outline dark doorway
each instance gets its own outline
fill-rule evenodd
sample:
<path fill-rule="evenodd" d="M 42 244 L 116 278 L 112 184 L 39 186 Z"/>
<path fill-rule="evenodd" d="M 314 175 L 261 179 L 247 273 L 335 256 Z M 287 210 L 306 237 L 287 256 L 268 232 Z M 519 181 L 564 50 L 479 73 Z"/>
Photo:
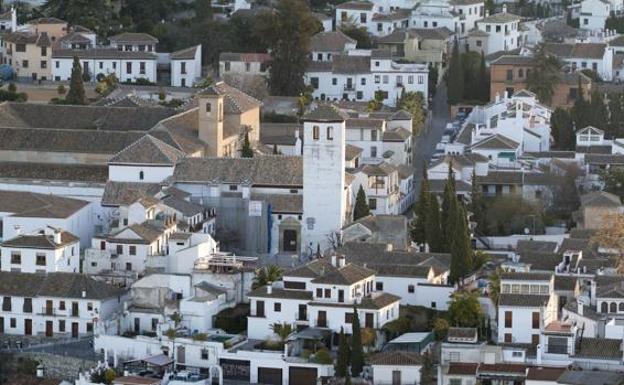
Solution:
<path fill-rule="evenodd" d="M 262 384 L 273 385 L 282 385 L 282 369 L 270 368 L 266 368 L 258 367 L 258 383 Z"/>
<path fill-rule="evenodd" d="M 292 252 L 296 252 L 297 250 L 297 231 L 295 230 L 284 230 L 283 233 L 283 251 Z"/>
<path fill-rule="evenodd" d="M 46 337 L 52 337 L 53 335 L 53 321 L 46 321 L 46 326 L 45 333 Z"/>
<path fill-rule="evenodd" d="M 72 325 L 72 338 L 78 338 L 79 336 L 79 325 L 77 322 L 73 322 Z"/>
<path fill-rule="evenodd" d="M 25 319 L 25 330 L 24 334 L 27 335 L 32 335 L 32 320 L 30 319 Z"/>
<path fill-rule="evenodd" d="M 366 313 L 365 316 L 365 327 L 370 328 L 374 328 L 374 314 L 372 313 Z"/>

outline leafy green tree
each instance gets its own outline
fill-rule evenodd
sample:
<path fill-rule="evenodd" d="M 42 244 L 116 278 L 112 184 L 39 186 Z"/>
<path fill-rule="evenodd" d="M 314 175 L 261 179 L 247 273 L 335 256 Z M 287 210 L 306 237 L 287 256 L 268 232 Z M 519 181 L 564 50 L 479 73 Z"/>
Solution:
<path fill-rule="evenodd" d="M 87 102 L 82 75 L 83 75 L 82 67 L 78 57 L 74 55 L 74 58 L 70 82 L 69 90 L 65 99 L 65 104 L 80 105 L 86 105 Z"/>
<path fill-rule="evenodd" d="M 352 332 L 351 343 L 351 374 L 354 376 L 359 376 L 362 372 L 364 365 L 365 365 L 363 348 L 362 343 L 361 330 L 358 312 L 356 307 L 354 305 L 353 312 Z"/>
<path fill-rule="evenodd" d="M 624 136 L 624 94 L 620 92 L 617 93 L 613 92 L 608 95 L 609 123 L 606 132 L 610 138 L 616 138 Z"/>
<path fill-rule="evenodd" d="M 453 293 L 448 312 L 450 321 L 453 326 L 460 327 L 478 327 L 483 315 L 481 307 L 479 302 L 477 293 L 464 290 Z"/>
<path fill-rule="evenodd" d="M 244 138 L 243 144 L 241 150 L 241 157 L 246 158 L 253 158 L 254 154 L 253 150 L 250 143 L 249 136 L 248 132 L 246 132 Z"/>
<path fill-rule="evenodd" d="M 275 282 L 280 280 L 283 274 L 282 268 L 277 265 L 270 265 L 260 268 L 255 271 L 255 276 L 253 282 L 252 288 L 256 288 L 267 285 L 270 283 Z"/>
<path fill-rule="evenodd" d="M 343 329 L 341 326 L 339 337 L 339 343 L 337 355 L 336 365 L 335 372 L 337 377 L 343 378 L 348 376 L 350 377 L 349 371 L 350 359 L 350 351 L 348 342 Z"/>
<path fill-rule="evenodd" d="M 194 0 L 194 7 L 195 15 L 198 20 L 206 20 L 212 18 L 212 0 Z"/>
<path fill-rule="evenodd" d="M 357 41 L 357 48 L 362 49 L 371 49 L 374 45 L 371 36 L 366 29 L 367 28 L 357 26 L 352 24 L 342 24 L 340 30 L 346 35 Z"/>
<path fill-rule="evenodd" d="M 442 252 L 444 248 L 442 244 L 443 240 L 440 222 L 440 208 L 436 194 L 432 193 L 431 192 L 429 200 L 427 216 L 425 227 L 426 237 L 430 252 Z"/>
<path fill-rule="evenodd" d="M 600 173 L 600 178 L 604 185 L 604 190 L 613 194 L 618 195 L 620 199 L 624 198 L 624 168 L 616 167 L 610 167 L 609 169 L 605 170 Z"/>
<path fill-rule="evenodd" d="M 304 77 L 308 59 L 310 39 L 312 35 L 320 31 L 320 23 L 311 12 L 309 8 L 303 0 L 279 0 L 273 13 L 262 19 L 257 31 L 264 37 L 271 50 L 272 57 L 270 71 L 270 89 L 273 95 L 297 96 L 305 90 Z"/>
<path fill-rule="evenodd" d="M 58 18 L 66 21 L 71 25 L 81 25 L 94 30 L 99 34 L 103 35 L 107 35 L 114 26 L 117 16 L 109 0 L 47 0 L 41 9 L 45 15 Z"/>
<path fill-rule="evenodd" d="M 397 108 L 408 111 L 412 116 L 412 134 L 415 136 L 419 134 L 424 127 L 426 115 L 426 110 L 424 106 L 425 102 L 423 94 L 420 92 L 409 92 L 403 91 L 397 103 Z"/>
<path fill-rule="evenodd" d="M 538 48 L 534 57 L 536 65 L 534 70 L 531 71 L 527 76 L 527 86 L 528 90 L 535 93 L 539 101 L 548 105 L 551 105 L 555 87 L 559 82 L 562 63 L 556 56 L 548 54 L 543 45 Z"/>
<path fill-rule="evenodd" d="M 573 122 L 572 117 L 568 111 L 560 107 L 557 107 L 551 116 L 550 122 L 551 124 L 551 133 L 554 139 L 554 148 L 561 150 L 574 150 L 575 144 L 575 134 L 573 128 Z"/>
<path fill-rule="evenodd" d="M 461 56 L 459 50 L 459 42 L 455 39 L 450 60 L 447 77 L 448 95 L 448 103 L 452 105 L 459 103 L 463 97 L 464 91 L 463 87 L 464 83 L 464 72 L 462 67 Z"/>
<path fill-rule="evenodd" d="M 367 202 L 367 198 L 364 190 L 362 186 L 360 185 L 356 198 L 353 214 L 353 219 L 354 221 L 366 216 L 370 215 L 370 210 Z"/>
<path fill-rule="evenodd" d="M 367 106 L 367 110 L 370 112 L 379 111 L 383 106 L 383 96 L 382 92 L 378 91 L 377 90 L 374 94 L 374 98 L 368 102 Z"/>

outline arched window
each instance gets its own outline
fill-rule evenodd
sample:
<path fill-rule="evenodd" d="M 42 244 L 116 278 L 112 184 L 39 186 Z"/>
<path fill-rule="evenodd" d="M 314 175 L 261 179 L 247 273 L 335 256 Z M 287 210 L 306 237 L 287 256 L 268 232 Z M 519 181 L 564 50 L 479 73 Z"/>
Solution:
<path fill-rule="evenodd" d="M 619 306 L 619 310 L 620 312 L 624 312 L 624 302 L 620 302 L 618 306 Z"/>
<path fill-rule="evenodd" d="M 327 129 L 327 139 L 329 140 L 333 140 L 333 128 L 332 126 L 328 126 Z"/>
<path fill-rule="evenodd" d="M 610 307 L 609 312 L 612 313 L 616 313 L 617 311 L 617 304 L 615 302 L 611 302 L 613 303 L 610 303 Z"/>
<path fill-rule="evenodd" d="M 210 113 L 211 111 L 211 103 L 206 103 L 205 110 L 206 113 Z"/>
<path fill-rule="evenodd" d="M 314 140 L 318 140 L 320 136 L 320 127 L 318 126 L 313 126 L 313 138 Z"/>
<path fill-rule="evenodd" d="M 145 172 L 141 171 L 139 173 L 139 179 L 142 180 L 144 179 L 144 173 Z"/>
<path fill-rule="evenodd" d="M 607 302 L 602 302 L 601 307 L 601 313 L 607 313 L 608 311 L 608 306 Z"/>
<path fill-rule="evenodd" d="M 518 71 L 518 76 L 519 78 L 523 78 L 524 76 L 524 71 L 521 67 Z"/>

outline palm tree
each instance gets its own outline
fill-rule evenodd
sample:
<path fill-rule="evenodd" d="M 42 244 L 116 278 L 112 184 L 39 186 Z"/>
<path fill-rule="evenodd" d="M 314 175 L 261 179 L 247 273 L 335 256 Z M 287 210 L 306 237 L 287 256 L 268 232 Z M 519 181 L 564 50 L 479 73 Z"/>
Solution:
<path fill-rule="evenodd" d="M 536 94 L 540 102 L 550 105 L 551 104 L 555 86 L 560 82 L 560 71 L 562 64 L 560 60 L 555 56 L 547 53 L 543 45 L 538 47 L 534 57 L 536 65 L 531 72 L 527 75 L 526 82 L 528 90 Z"/>
<path fill-rule="evenodd" d="M 281 343 L 284 344 L 288 338 L 293 332 L 293 330 L 292 325 L 285 322 L 283 323 L 275 323 L 271 324 L 271 329 L 275 335 L 276 334 L 279 338 Z"/>
<path fill-rule="evenodd" d="M 267 265 L 267 266 L 260 268 L 255 271 L 255 275 L 252 287 L 254 289 L 263 286 L 268 285 L 269 283 L 277 281 L 281 279 L 283 272 L 282 268 L 277 265 Z"/>
<path fill-rule="evenodd" d="M 494 304 L 497 309 L 500 296 L 501 290 L 501 269 L 497 268 L 489 277 L 490 282 L 489 287 L 489 297 Z"/>

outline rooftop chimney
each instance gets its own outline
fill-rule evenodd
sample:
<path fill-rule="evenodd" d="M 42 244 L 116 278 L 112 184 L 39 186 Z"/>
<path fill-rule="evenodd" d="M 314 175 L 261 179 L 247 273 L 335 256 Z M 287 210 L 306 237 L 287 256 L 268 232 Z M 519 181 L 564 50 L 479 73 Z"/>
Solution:
<path fill-rule="evenodd" d="M 54 231 L 53 236 L 53 240 L 55 244 L 61 244 L 62 240 L 62 235 L 61 231 L 57 229 L 57 230 Z"/>
<path fill-rule="evenodd" d="M 267 286 L 267 294 L 272 294 L 272 282 L 269 282 Z"/>
<path fill-rule="evenodd" d="M 507 5 L 505 4 L 503 4 L 502 11 L 503 13 L 507 13 Z"/>

